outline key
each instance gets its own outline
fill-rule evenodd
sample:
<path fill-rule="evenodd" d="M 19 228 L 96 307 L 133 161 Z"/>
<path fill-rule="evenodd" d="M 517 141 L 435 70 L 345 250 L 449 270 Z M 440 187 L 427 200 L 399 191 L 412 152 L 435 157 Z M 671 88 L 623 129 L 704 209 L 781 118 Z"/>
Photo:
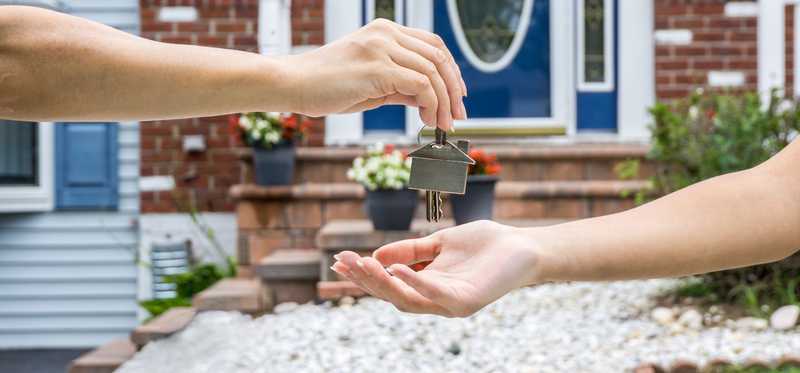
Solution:
<path fill-rule="evenodd" d="M 465 190 L 468 166 L 475 163 L 467 154 L 469 145 L 467 141 L 459 141 L 457 146 L 447 141 L 446 132 L 438 128 L 435 131 L 435 141 L 425 145 L 409 154 L 412 161 L 409 189 L 425 190 L 426 218 L 429 222 L 438 222 L 443 217 L 444 209 L 444 199 L 442 194 L 446 193 L 455 194 L 463 194 Z"/>

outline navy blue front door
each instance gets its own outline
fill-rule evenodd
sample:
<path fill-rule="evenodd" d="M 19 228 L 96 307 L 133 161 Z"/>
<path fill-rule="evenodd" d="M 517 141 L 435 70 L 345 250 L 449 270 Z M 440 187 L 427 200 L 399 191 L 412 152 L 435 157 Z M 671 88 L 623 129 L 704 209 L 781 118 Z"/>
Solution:
<path fill-rule="evenodd" d="M 397 105 L 390 105 L 363 112 L 363 127 L 365 132 L 385 131 L 398 132 L 405 132 L 405 106 Z M 404 24 L 405 0 L 362 0 L 362 4 L 363 24 L 367 24 L 374 19 L 379 18 L 383 18 Z"/>
<path fill-rule="evenodd" d="M 577 130 L 584 131 L 615 132 L 617 127 L 617 37 L 616 6 L 617 0 L 576 0 L 577 13 L 576 33 L 577 39 L 577 88 L 576 92 L 577 120 Z"/>
<path fill-rule="evenodd" d="M 470 118 L 535 118 L 550 117 L 552 112 L 551 85 L 549 0 L 506 0 L 486 1 L 464 0 L 434 0 L 434 32 L 443 38 L 461 69 L 470 95 L 464 100 Z"/>

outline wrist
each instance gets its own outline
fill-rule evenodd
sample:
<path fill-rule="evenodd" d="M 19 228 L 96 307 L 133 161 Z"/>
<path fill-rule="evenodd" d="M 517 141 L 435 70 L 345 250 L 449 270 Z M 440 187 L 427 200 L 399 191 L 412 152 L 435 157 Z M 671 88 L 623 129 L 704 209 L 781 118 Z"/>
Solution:
<path fill-rule="evenodd" d="M 269 57 L 261 56 L 256 68 L 256 73 L 250 76 L 259 77 L 254 80 L 255 86 L 253 87 L 254 93 L 250 95 L 249 104 L 253 107 L 252 111 L 302 112 L 301 102 L 302 98 L 297 96 L 303 90 L 298 88 L 300 75 L 292 65 L 291 56 Z"/>
<path fill-rule="evenodd" d="M 535 227 L 533 228 L 515 228 L 514 237 L 515 235 L 519 246 L 523 248 L 524 253 L 523 258 L 529 270 L 523 278 L 523 282 L 522 286 L 529 286 L 556 280 L 554 275 L 558 270 L 558 257 L 555 253 L 555 245 L 547 237 L 547 227 Z"/>

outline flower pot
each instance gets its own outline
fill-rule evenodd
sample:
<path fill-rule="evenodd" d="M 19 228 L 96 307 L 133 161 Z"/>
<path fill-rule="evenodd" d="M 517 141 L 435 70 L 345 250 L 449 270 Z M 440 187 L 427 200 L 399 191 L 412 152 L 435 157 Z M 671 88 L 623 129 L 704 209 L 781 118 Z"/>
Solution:
<path fill-rule="evenodd" d="M 498 180 L 498 176 L 488 175 L 470 175 L 467 181 L 465 195 L 450 195 L 449 200 L 452 207 L 454 219 L 458 225 L 474 221 L 486 219 L 492 219 L 494 202 L 495 187 Z"/>
<path fill-rule="evenodd" d="M 405 189 L 401 190 L 385 190 L 367 191 L 365 205 L 366 212 L 372 222 L 373 226 L 375 230 L 409 230 L 418 202 L 418 192 L 410 189 Z"/>
<path fill-rule="evenodd" d="M 264 186 L 289 185 L 293 183 L 295 159 L 295 150 L 293 144 L 287 142 L 277 144 L 270 149 L 254 147 L 253 156 L 253 160 L 256 184 Z"/>

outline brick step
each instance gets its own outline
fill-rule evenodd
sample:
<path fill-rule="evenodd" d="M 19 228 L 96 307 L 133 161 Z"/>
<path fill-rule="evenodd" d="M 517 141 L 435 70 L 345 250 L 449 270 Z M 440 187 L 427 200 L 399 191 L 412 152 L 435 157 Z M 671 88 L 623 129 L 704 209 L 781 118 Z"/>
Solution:
<path fill-rule="evenodd" d="M 266 256 L 255 266 L 254 271 L 267 287 L 272 304 L 277 304 L 288 302 L 305 303 L 316 299 L 316 285 L 320 276 L 320 265 L 322 254 L 316 249 L 279 249 Z"/>
<path fill-rule="evenodd" d="M 272 310 L 272 305 L 270 299 L 260 280 L 243 278 L 227 278 L 218 282 L 209 288 L 196 295 L 193 300 L 193 307 L 198 311 L 222 310 L 223 311 L 237 311 L 256 316 Z"/>
<path fill-rule="evenodd" d="M 153 341 L 165 338 L 184 329 L 195 317 L 197 310 L 191 307 L 174 307 L 147 323 L 136 327 L 130 336 L 130 340 L 139 348 Z"/>
<path fill-rule="evenodd" d="M 68 369 L 68 373 L 111 373 L 118 369 L 119 367 L 134 356 L 137 350 L 136 345 L 128 339 L 120 339 L 105 344 L 95 349 L 80 356 L 76 359 L 72 361 Z"/>
<path fill-rule="evenodd" d="M 350 281 L 320 281 L 317 285 L 317 297 L 321 300 L 327 300 L 336 301 L 346 296 L 355 297 L 353 298 L 366 296 L 366 293 Z"/>
<path fill-rule="evenodd" d="M 503 167 L 500 176 L 503 180 L 510 181 L 579 180 L 613 180 L 618 179 L 614 170 L 617 164 L 628 159 L 636 159 L 643 160 L 649 149 L 648 145 L 634 144 L 572 144 L 566 145 L 520 144 L 504 146 L 493 145 L 482 148 L 492 153 L 496 153 Z M 297 158 L 295 184 L 306 183 L 348 182 L 346 172 L 355 157 L 362 155 L 365 149 L 358 147 L 324 147 L 320 148 L 302 147 L 297 149 Z M 645 178 L 653 174 L 653 166 L 648 162 L 642 162 L 640 177 Z M 239 156 L 246 164 L 252 163 L 252 153 L 250 149 L 241 149 Z"/>
<path fill-rule="evenodd" d="M 335 183 L 319 184 L 308 183 L 299 185 L 280 187 L 262 187 L 254 185 L 236 185 L 229 192 L 237 201 L 237 219 L 239 231 L 238 262 L 243 265 L 244 272 L 248 272 L 247 267 L 257 264 L 261 258 L 278 248 L 317 248 L 315 238 L 320 228 L 328 222 L 339 219 L 367 219 L 363 206 L 364 190 L 361 186 L 347 183 Z M 558 182 L 502 182 L 498 184 L 494 215 L 494 219 L 573 219 L 607 214 L 624 210 L 634 206 L 632 197 L 621 197 L 625 191 L 630 195 L 646 186 L 646 181 L 562 181 Z M 418 207 L 416 218 L 424 218 L 424 209 Z M 447 209 L 445 216 L 451 214 Z"/>

